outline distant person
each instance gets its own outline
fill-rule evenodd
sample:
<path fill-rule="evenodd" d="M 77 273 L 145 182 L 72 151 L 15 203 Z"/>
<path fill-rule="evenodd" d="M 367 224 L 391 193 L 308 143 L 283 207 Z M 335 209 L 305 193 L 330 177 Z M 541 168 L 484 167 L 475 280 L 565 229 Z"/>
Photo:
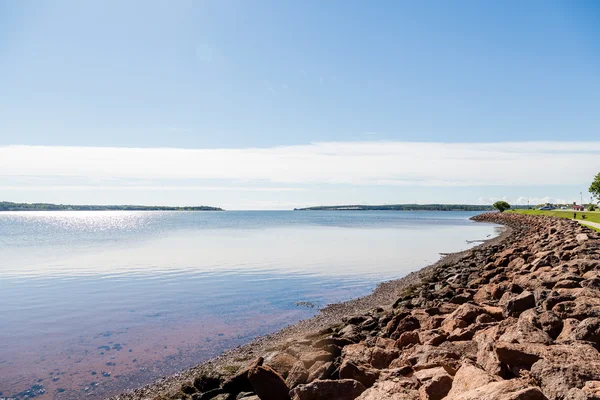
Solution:
<path fill-rule="evenodd" d="M 574 213 L 574 219 L 576 219 L 576 213 Z"/>

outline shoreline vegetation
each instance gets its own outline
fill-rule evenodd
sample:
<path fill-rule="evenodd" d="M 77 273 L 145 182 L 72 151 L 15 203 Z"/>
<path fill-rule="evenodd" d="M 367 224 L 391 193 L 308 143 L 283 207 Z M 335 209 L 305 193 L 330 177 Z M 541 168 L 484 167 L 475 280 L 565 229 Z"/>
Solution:
<path fill-rule="evenodd" d="M 442 258 L 439 262 L 400 279 L 380 284 L 371 295 L 324 308 L 317 316 L 227 352 L 198 366 L 144 387 L 115 396 L 113 400 L 153 399 L 230 400 L 243 398 L 248 400 L 403 399 L 490 400 L 521 399 L 595 399 L 600 393 L 600 235 L 572 220 L 512 213 L 485 213 L 472 218 L 477 221 L 504 225 L 507 229 L 501 235 L 469 250 Z"/>
<path fill-rule="evenodd" d="M 24 203 L 0 202 L 0 211 L 225 211 L 219 207 L 205 206 L 186 206 L 182 207 L 164 206 L 152 206 L 130 205 L 69 205 L 45 203 Z"/>
<path fill-rule="evenodd" d="M 349 205 L 327 206 L 318 206 L 302 208 L 295 208 L 294 211 L 378 211 L 493 211 L 494 209 L 492 205 L 479 205 L 457 204 L 393 204 L 391 205 Z M 517 208 L 526 207 L 528 206 L 515 206 Z"/>

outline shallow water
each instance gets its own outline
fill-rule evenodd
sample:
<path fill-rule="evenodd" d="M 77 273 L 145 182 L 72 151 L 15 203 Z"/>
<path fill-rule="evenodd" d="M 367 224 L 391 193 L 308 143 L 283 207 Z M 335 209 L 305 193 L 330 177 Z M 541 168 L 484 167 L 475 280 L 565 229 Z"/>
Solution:
<path fill-rule="evenodd" d="M 380 282 L 401 277 L 439 259 L 439 253 L 459 251 L 473 246 L 465 241 L 485 239 L 498 233 L 496 226 L 468 221 L 474 212 L 303 212 L 281 211 L 225 212 L 72 212 L 0 212 L 0 397 L 79 398 L 100 398 L 191 366 L 250 339 L 314 315 L 321 306 L 367 294 Z"/>

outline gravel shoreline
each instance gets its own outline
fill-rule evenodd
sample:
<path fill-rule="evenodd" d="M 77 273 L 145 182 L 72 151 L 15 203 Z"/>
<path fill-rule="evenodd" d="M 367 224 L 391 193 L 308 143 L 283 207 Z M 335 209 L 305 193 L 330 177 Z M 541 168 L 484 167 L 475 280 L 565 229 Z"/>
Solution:
<path fill-rule="evenodd" d="M 247 344 L 229 350 L 214 358 L 176 374 L 161 378 L 152 383 L 142 387 L 124 392 L 108 398 L 112 400 L 165 399 L 176 398 L 183 384 L 194 380 L 197 376 L 208 373 L 216 372 L 224 376 L 232 375 L 247 364 L 249 360 L 272 351 L 285 342 L 303 337 L 343 322 L 343 318 L 362 313 L 374 308 L 390 309 L 398 297 L 399 293 L 411 286 L 417 284 L 434 271 L 472 256 L 474 250 L 496 245 L 504 241 L 512 234 L 513 230 L 507 226 L 503 226 L 501 234 L 467 250 L 446 255 L 439 261 L 398 279 L 380 283 L 372 293 L 366 296 L 339 303 L 329 305 L 322 309 L 318 315 L 289 326 L 275 333 L 259 337 Z"/>

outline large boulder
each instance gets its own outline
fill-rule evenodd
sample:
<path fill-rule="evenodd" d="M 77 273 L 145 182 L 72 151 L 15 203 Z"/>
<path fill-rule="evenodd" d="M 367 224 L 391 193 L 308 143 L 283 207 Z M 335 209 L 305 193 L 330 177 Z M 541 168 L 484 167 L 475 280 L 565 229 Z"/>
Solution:
<path fill-rule="evenodd" d="M 536 306 L 534 293 L 527 291 L 525 291 L 520 294 L 510 299 L 504 304 L 503 309 L 503 313 L 505 317 L 514 316 L 519 316 L 523 311 L 527 310 Z"/>
<path fill-rule="evenodd" d="M 290 397 L 294 400 L 329 400 L 333 399 L 340 400 L 354 400 L 363 393 L 366 389 L 360 382 L 350 379 L 341 379 L 339 380 L 317 380 L 308 384 L 300 385 L 289 392 Z"/>
<path fill-rule="evenodd" d="M 254 392 L 259 396 L 261 400 L 290 400 L 289 392 L 290 390 L 282 377 L 278 373 L 268 366 L 257 366 L 249 370 L 248 375 L 249 380 Z"/>
<path fill-rule="evenodd" d="M 341 365 L 339 369 L 339 379 L 353 379 L 360 382 L 367 388 L 371 387 L 379 377 L 380 373 L 379 370 L 358 365 L 355 364 L 348 360 L 344 360 Z"/>
<path fill-rule="evenodd" d="M 595 317 L 593 318 L 588 318 L 582 321 L 577 326 L 572 333 L 571 338 L 575 340 L 581 340 L 586 341 L 593 342 L 597 348 L 600 348 L 600 318 Z"/>
<path fill-rule="evenodd" d="M 455 374 L 450 392 L 448 394 L 449 397 L 456 397 L 461 394 L 472 390 L 496 381 L 500 380 L 498 376 L 491 374 L 470 362 L 464 362 Z"/>
<path fill-rule="evenodd" d="M 446 317 L 442 323 L 441 328 L 445 331 L 449 333 L 453 332 L 456 328 L 464 328 L 475 322 L 478 315 L 485 313 L 484 308 L 470 303 L 466 303 L 459 306 L 456 310 Z"/>
<path fill-rule="evenodd" d="M 490 383 L 462 393 L 445 397 L 444 400 L 548 400 L 539 388 L 531 385 L 525 380 L 515 379 Z"/>
<path fill-rule="evenodd" d="M 570 390 L 574 388 L 579 389 L 583 387 L 587 381 L 600 380 L 600 365 L 591 365 L 584 362 L 558 363 L 549 361 L 545 359 L 541 359 L 534 364 L 531 369 L 531 375 L 540 385 L 545 395 L 551 400 L 559 400 L 565 398 Z"/>
<path fill-rule="evenodd" d="M 423 383 L 423 385 L 419 389 L 420 400 L 441 400 L 447 395 L 450 390 L 452 386 L 453 381 L 449 374 L 445 373 L 438 373 L 440 374 L 435 374 L 432 378 Z"/>
<path fill-rule="evenodd" d="M 376 382 L 372 387 L 368 389 L 359 396 L 356 400 L 419 400 L 420 398 L 416 382 L 409 378 L 395 378 L 397 379 L 384 380 Z"/>
<path fill-rule="evenodd" d="M 297 361 L 294 365 L 289 372 L 287 377 L 286 382 L 289 388 L 293 388 L 301 384 L 306 384 L 308 377 L 308 371 L 305 367 L 303 361 Z"/>
<path fill-rule="evenodd" d="M 265 359 L 264 364 L 268 365 L 278 373 L 284 378 L 287 378 L 289 372 L 298 360 L 293 356 L 287 353 L 283 352 L 276 352 Z"/>

